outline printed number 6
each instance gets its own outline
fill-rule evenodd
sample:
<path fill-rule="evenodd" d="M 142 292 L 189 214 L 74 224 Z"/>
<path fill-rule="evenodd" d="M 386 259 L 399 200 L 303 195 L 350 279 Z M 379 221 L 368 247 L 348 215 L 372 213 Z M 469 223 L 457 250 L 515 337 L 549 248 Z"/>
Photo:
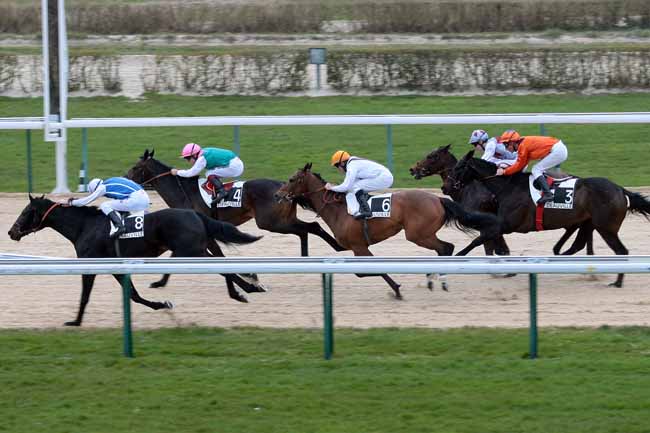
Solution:
<path fill-rule="evenodd" d="M 143 228 L 143 217 L 138 216 L 138 217 L 135 218 L 135 222 L 134 226 L 136 230 L 139 230 Z"/>
<path fill-rule="evenodd" d="M 382 209 L 385 213 L 386 212 L 390 211 L 390 198 L 385 198 L 382 202 Z"/>

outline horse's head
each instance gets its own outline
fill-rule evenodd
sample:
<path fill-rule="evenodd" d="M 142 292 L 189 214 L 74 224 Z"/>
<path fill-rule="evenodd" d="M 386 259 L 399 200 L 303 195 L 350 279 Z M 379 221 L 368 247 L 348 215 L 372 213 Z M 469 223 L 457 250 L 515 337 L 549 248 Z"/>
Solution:
<path fill-rule="evenodd" d="M 450 195 L 454 192 L 460 191 L 465 186 L 475 180 L 481 180 L 495 176 L 497 167 L 494 163 L 473 157 L 475 150 L 471 150 L 455 165 L 443 186 L 443 192 Z"/>
<path fill-rule="evenodd" d="M 291 201 L 297 198 L 303 198 L 311 192 L 314 192 L 325 183 L 319 176 L 311 171 L 312 163 L 308 163 L 303 168 L 299 170 L 274 194 L 277 201 L 283 201 L 281 200 Z"/>
<path fill-rule="evenodd" d="M 51 208 L 57 204 L 43 196 L 36 198 L 32 197 L 30 193 L 29 198 L 29 203 L 23 210 L 14 223 L 8 233 L 11 239 L 18 242 L 23 236 L 39 230 L 44 227 L 43 223 L 44 219 Z"/>
<path fill-rule="evenodd" d="M 425 158 L 417 162 L 414 166 L 409 169 L 412 176 L 418 180 L 424 177 L 442 173 L 446 171 L 455 164 L 456 160 L 454 156 L 449 151 L 451 144 L 444 146 L 442 146 L 428 154 Z"/>
<path fill-rule="evenodd" d="M 155 150 L 150 151 L 147 149 L 134 166 L 130 168 L 126 176 L 129 179 L 139 184 L 146 184 L 156 176 L 169 170 L 169 168 L 154 158 L 154 154 Z"/>

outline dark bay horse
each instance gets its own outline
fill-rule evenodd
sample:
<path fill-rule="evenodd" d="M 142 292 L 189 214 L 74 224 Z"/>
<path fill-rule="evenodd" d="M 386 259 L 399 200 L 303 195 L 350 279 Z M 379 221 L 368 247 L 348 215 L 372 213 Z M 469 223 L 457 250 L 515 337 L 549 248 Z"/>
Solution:
<path fill-rule="evenodd" d="M 496 214 L 498 205 L 494 196 L 487 187 L 480 182 L 475 181 L 465 185 L 461 188 L 454 187 L 453 183 L 449 184 L 445 181 L 458 161 L 454 155 L 449 151 L 451 144 L 445 146 L 441 146 L 427 155 L 410 168 L 410 174 L 418 180 L 428 176 L 439 175 L 443 182 L 443 192 L 461 204 L 469 211 L 477 210 Z M 593 230 L 588 223 L 583 226 L 576 226 L 568 228 L 552 249 L 555 254 L 571 255 L 583 249 L 577 247 L 586 243 L 588 255 L 593 255 Z M 495 253 L 499 255 L 509 255 L 509 249 L 502 235 L 494 242 L 486 242 L 484 245 L 487 256 Z M 563 253 L 560 252 L 563 245 L 579 227 L 580 229 L 578 236 L 571 247 Z"/>
<path fill-rule="evenodd" d="M 156 257 L 167 251 L 172 251 L 172 256 L 183 257 L 200 257 L 207 256 L 206 249 L 210 240 L 215 240 L 225 243 L 248 244 L 260 238 L 241 232 L 231 224 L 215 220 L 191 210 L 175 209 L 165 209 L 144 215 L 144 239 L 123 239 L 118 241 L 120 256 L 129 257 Z M 72 242 L 78 258 L 92 258 L 117 257 L 116 242 L 108 238 L 110 220 L 96 207 L 74 207 L 54 202 L 44 197 L 34 198 L 30 195 L 29 202 L 8 232 L 11 239 L 18 241 L 25 235 L 50 227 Z M 80 326 L 92 290 L 96 275 L 82 275 L 82 293 L 78 313 L 75 321 L 65 322 L 66 326 Z M 170 302 L 152 302 L 141 297 L 131 282 L 131 299 L 135 302 L 145 305 L 155 310 L 173 307 Z M 123 275 L 113 275 L 120 283 Z M 234 290 L 232 282 L 228 280 L 229 290 Z"/>
<path fill-rule="evenodd" d="M 174 208 L 191 208 L 199 212 L 217 219 L 228 222 L 237 226 L 253 218 L 259 228 L 271 232 L 296 235 L 301 239 L 301 256 L 308 256 L 308 234 L 313 234 L 321 238 L 337 251 L 344 250 L 329 233 L 324 230 L 318 222 L 306 222 L 297 218 L 295 204 L 287 203 L 278 203 L 274 198 L 275 192 L 282 186 L 282 182 L 269 179 L 259 179 L 247 180 L 244 184 L 242 194 L 242 206 L 238 208 L 219 208 L 216 215 L 205 203 L 200 194 L 197 177 L 184 178 L 170 175 L 171 168 L 153 157 L 155 152 L 146 150 L 139 160 L 128 172 L 127 177 L 140 184 L 152 186 L 159 194 L 168 206 Z"/>
<path fill-rule="evenodd" d="M 395 235 L 403 230 L 408 240 L 422 247 L 434 250 L 441 256 L 448 256 L 453 253 L 454 245 L 439 239 L 435 234 L 445 225 L 454 224 L 461 230 L 468 231 L 472 229 L 481 231 L 481 237 L 490 238 L 498 234 L 498 221 L 494 215 L 483 213 L 468 213 L 457 203 L 424 191 L 401 191 L 393 193 L 390 216 L 383 218 L 373 218 L 367 221 L 367 237 L 364 233 L 363 222 L 355 219 L 348 214 L 344 195 L 331 192 L 324 189 L 325 182 L 318 174 L 311 171 L 312 164 L 308 163 L 303 169 L 297 171 L 276 194 L 277 200 L 302 200 L 307 208 L 320 215 L 333 232 L 338 242 L 344 247 L 353 251 L 356 256 L 372 256 L 368 245 L 380 242 Z M 396 298 L 401 298 L 398 284 L 386 274 L 380 274 L 395 293 Z M 357 275 L 361 277 L 370 275 Z"/>
<path fill-rule="evenodd" d="M 615 184 L 606 178 L 581 178 L 576 181 L 574 192 L 573 209 L 544 209 L 544 229 L 549 230 L 588 225 L 597 231 L 616 255 L 627 255 L 628 251 L 619 238 L 618 233 L 628 211 L 638 213 L 650 220 L 650 201 L 641 194 L 631 192 Z M 535 230 L 535 214 L 536 206 L 530 197 L 529 186 L 529 173 L 518 173 L 511 176 L 495 176 L 496 165 L 481 159 L 473 158 L 474 151 L 469 151 L 453 169 L 447 181 L 451 179 L 462 187 L 474 181 L 480 181 L 494 194 L 499 204 L 497 213 L 502 223 L 502 232 L 506 234 L 514 232 L 525 233 Z M 622 287 L 624 274 L 618 274 L 616 281 L 610 285 Z M 579 245 L 580 250 L 585 246 Z"/>

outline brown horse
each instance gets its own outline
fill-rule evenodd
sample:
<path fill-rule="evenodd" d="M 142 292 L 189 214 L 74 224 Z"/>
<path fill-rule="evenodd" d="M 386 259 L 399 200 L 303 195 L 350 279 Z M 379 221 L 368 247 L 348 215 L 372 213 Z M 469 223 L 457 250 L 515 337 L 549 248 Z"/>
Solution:
<path fill-rule="evenodd" d="M 410 168 L 410 174 L 417 180 L 434 175 L 439 175 L 443 182 L 443 192 L 451 197 L 457 202 L 461 203 L 466 209 L 492 213 L 497 213 L 498 205 L 493 194 L 481 182 L 475 181 L 460 188 L 449 188 L 446 182 L 450 173 L 459 160 L 449 151 L 452 144 L 448 144 L 432 151 Z M 576 226 L 568 228 L 552 249 L 554 254 L 570 255 L 580 251 L 586 242 L 587 255 L 593 255 L 593 228 L 588 223 L 583 226 Z M 495 242 L 486 242 L 484 246 L 487 255 L 497 254 L 502 255 L 510 255 L 509 249 L 503 236 L 499 236 Z M 572 246 L 564 252 L 560 252 L 563 245 L 579 227 L 580 230 Z"/>
<path fill-rule="evenodd" d="M 400 191 L 392 194 L 390 216 L 361 221 L 355 219 L 348 214 L 343 194 L 334 193 L 324 189 L 325 182 L 318 173 L 311 172 L 312 163 L 308 163 L 303 169 L 297 171 L 276 194 L 278 200 L 300 201 L 304 206 L 320 215 L 333 232 L 338 243 L 344 247 L 353 251 L 356 256 L 372 256 L 368 245 L 380 242 L 395 235 L 403 229 L 408 240 L 422 247 L 434 250 L 441 256 L 448 256 L 453 253 L 454 245 L 439 239 L 435 234 L 445 225 L 454 224 L 460 229 L 467 232 L 473 229 L 481 232 L 479 239 L 490 239 L 497 235 L 499 230 L 499 223 L 494 215 L 479 212 L 473 213 L 467 212 L 457 203 L 424 191 Z M 386 274 L 380 274 L 393 290 L 397 298 L 401 299 L 400 286 Z M 359 277 L 370 276 L 366 274 L 358 274 Z"/>
<path fill-rule="evenodd" d="M 576 181 L 572 209 L 544 209 L 544 229 L 549 230 L 588 225 L 596 230 L 611 249 L 618 255 L 627 255 L 628 251 L 619 238 L 618 233 L 625 217 L 628 212 L 638 213 L 650 219 L 650 200 L 638 193 L 633 193 L 606 179 L 607 178 L 581 178 Z M 515 232 L 524 233 L 536 230 L 535 218 L 536 206 L 530 198 L 529 185 L 529 173 L 517 173 L 511 176 L 495 176 L 497 168 L 495 164 L 481 159 L 473 158 L 474 151 L 470 151 L 456 165 L 447 180 L 454 179 L 454 183 L 461 187 L 475 181 L 483 183 L 495 196 L 498 203 L 498 214 L 503 234 Z M 622 288 L 624 275 L 618 273 L 618 278 L 611 285 Z M 466 253 L 480 244 L 473 242 L 460 253 Z"/>

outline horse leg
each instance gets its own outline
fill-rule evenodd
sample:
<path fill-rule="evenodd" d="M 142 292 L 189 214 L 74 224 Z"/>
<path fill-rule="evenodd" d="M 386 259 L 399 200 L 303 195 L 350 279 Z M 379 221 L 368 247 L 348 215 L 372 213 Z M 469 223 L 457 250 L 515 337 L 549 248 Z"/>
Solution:
<path fill-rule="evenodd" d="M 114 277 L 121 285 L 126 282 L 130 288 L 130 299 L 135 302 L 146 306 L 154 310 L 165 309 L 169 309 L 173 308 L 173 304 L 169 301 L 159 302 L 149 301 L 141 297 L 135 288 L 132 281 L 130 277 L 125 275 L 121 275 L 113 274 Z"/>
<path fill-rule="evenodd" d="M 151 288 L 157 288 L 164 287 L 167 285 L 170 275 L 171 274 L 164 274 L 160 280 L 153 282 L 148 286 Z"/>
<path fill-rule="evenodd" d="M 565 255 L 566 252 L 561 254 L 561 249 L 565 243 L 570 237 L 579 227 L 578 224 L 570 227 L 566 228 L 564 233 L 561 237 L 556 243 L 553 247 L 553 255 Z M 575 239 L 573 246 L 569 249 L 573 249 L 576 244 L 578 238 Z"/>
<path fill-rule="evenodd" d="M 333 237 L 326 231 L 322 227 L 319 223 L 315 222 L 305 222 L 298 220 L 298 224 L 301 226 L 305 226 L 308 232 L 319 237 L 331 246 L 334 250 L 338 252 L 342 251 L 346 251 L 347 249 L 339 244 L 334 237 Z M 309 254 L 302 254 L 306 256 Z"/>
<path fill-rule="evenodd" d="M 419 232 L 408 230 L 405 233 L 407 240 L 425 248 L 435 250 L 439 256 L 451 256 L 455 247 L 451 243 L 441 240 L 434 234 L 427 238 L 418 237 Z M 433 290 L 433 284 L 434 278 L 433 274 L 426 274 L 427 280 L 427 287 L 429 290 Z M 445 274 L 439 274 L 441 281 L 441 287 L 444 291 L 448 291 L 448 287 Z"/>
<path fill-rule="evenodd" d="M 628 255 L 628 250 L 622 243 L 617 234 L 612 232 L 606 231 L 603 229 L 597 229 L 601 236 L 612 250 L 618 255 Z M 614 286 L 619 288 L 623 286 L 624 273 L 619 273 L 615 282 L 609 284 L 609 286 Z"/>
<path fill-rule="evenodd" d="M 229 277 L 223 274 L 226 278 L 227 284 L 229 278 L 247 293 L 263 293 L 267 291 L 263 284 L 259 282 L 257 274 L 229 274 Z M 208 243 L 208 252 L 216 257 L 225 257 L 225 256 L 218 243 L 211 239 Z M 247 300 L 241 300 L 241 296 L 239 293 L 237 297 L 233 297 L 229 288 L 229 293 L 233 299 L 239 300 L 242 302 L 247 302 Z"/>
<path fill-rule="evenodd" d="M 355 274 L 357 277 L 361 278 L 375 276 L 380 276 L 384 279 L 394 292 L 396 299 L 403 299 L 401 293 L 399 289 L 400 285 L 395 282 L 388 274 Z M 366 248 L 359 249 L 354 251 L 354 255 L 357 256 L 373 256 L 373 255 L 366 246 Z"/>
<path fill-rule="evenodd" d="M 79 326 L 81 325 L 86 306 L 87 306 L 92 289 L 95 281 L 96 275 L 82 275 L 82 292 L 77 316 L 74 321 L 69 321 L 64 323 L 64 326 Z"/>
<path fill-rule="evenodd" d="M 464 256 L 468 254 L 472 250 L 476 247 L 482 245 L 485 241 L 494 239 L 499 235 L 497 230 L 490 232 L 483 232 L 466 247 L 457 253 L 456 256 Z"/>

